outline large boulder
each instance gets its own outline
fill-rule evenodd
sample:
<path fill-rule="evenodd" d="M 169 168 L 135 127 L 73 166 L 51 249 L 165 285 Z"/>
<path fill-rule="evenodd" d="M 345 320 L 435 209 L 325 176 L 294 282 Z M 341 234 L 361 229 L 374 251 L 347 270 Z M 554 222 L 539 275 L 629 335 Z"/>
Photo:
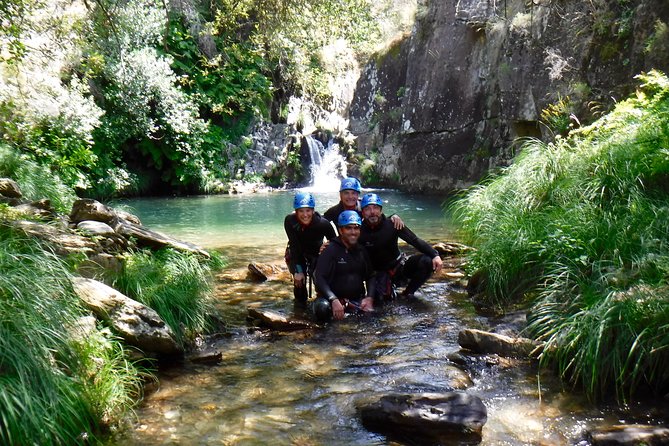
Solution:
<path fill-rule="evenodd" d="M 73 203 L 69 218 L 71 223 L 76 224 L 83 221 L 89 220 L 101 222 L 109 224 L 116 219 L 121 219 L 137 225 L 141 225 L 140 219 L 136 216 L 125 211 L 115 209 L 97 201 L 92 199 L 79 199 Z"/>
<path fill-rule="evenodd" d="M 13 180 L 8 178 L 0 178 L 0 195 L 4 197 L 11 198 L 21 198 L 22 194 L 20 188 L 17 183 Z"/>
<path fill-rule="evenodd" d="M 384 395 L 378 402 L 360 407 L 359 410 L 363 425 L 368 429 L 401 440 L 411 440 L 412 444 L 475 444 L 481 441 L 482 429 L 487 420 L 487 410 L 480 398 L 463 392 L 448 392 L 444 393 L 398 394 Z"/>
<path fill-rule="evenodd" d="M 73 284 L 75 291 L 89 309 L 100 319 L 105 321 L 125 342 L 138 348 L 147 354 L 166 355 L 182 354 L 183 350 L 176 342 L 172 331 L 154 310 L 124 295 L 118 291 L 98 281 L 81 277 L 73 278 Z"/>

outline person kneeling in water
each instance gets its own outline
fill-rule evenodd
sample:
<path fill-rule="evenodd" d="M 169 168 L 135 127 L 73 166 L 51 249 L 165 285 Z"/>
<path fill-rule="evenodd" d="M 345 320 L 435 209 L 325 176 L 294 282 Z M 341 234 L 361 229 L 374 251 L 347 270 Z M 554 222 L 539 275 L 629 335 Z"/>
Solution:
<path fill-rule="evenodd" d="M 314 312 L 316 319 L 320 322 L 328 321 L 333 318 L 337 320 L 343 319 L 346 312 L 368 312 L 373 311 L 374 280 L 374 271 L 367 252 L 357 243 L 360 235 L 361 219 L 357 212 L 348 209 L 340 214 L 337 221 L 339 236 L 332 239 L 328 246 L 322 252 L 317 263 L 314 278 L 318 296 L 314 304 Z"/>

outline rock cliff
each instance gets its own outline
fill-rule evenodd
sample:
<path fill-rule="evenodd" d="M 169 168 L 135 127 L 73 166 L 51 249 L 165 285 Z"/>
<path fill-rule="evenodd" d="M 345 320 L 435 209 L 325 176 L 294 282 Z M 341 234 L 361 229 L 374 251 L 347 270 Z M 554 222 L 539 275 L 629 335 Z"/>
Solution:
<path fill-rule="evenodd" d="M 357 137 L 359 151 L 374 160 L 383 184 L 413 191 L 450 192 L 471 185 L 496 167 L 508 164 L 518 147 L 517 138 L 536 137 L 546 140 L 567 132 L 570 127 L 589 123 L 633 91 L 637 74 L 654 68 L 669 72 L 669 3 L 665 0 L 463 0 L 453 1 L 427 0 L 427 4 L 419 5 L 416 23 L 412 31 L 397 38 L 367 63 L 359 80 L 350 110 L 350 129 Z"/>

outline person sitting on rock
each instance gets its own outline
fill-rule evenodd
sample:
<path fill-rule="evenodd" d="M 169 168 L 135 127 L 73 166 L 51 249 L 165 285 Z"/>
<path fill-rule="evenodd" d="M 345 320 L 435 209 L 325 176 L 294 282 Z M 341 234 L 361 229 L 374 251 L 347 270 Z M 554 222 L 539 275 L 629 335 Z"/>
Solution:
<path fill-rule="evenodd" d="M 360 235 L 361 219 L 357 212 L 352 210 L 345 210 L 339 215 L 337 224 L 340 236 L 332 239 L 328 245 L 321 254 L 317 263 L 314 278 L 318 296 L 314 304 L 314 312 L 316 319 L 321 322 L 344 319 L 345 313 L 366 312 L 373 311 L 374 279 L 374 271 L 367 252 L 357 243 Z"/>
<path fill-rule="evenodd" d="M 315 206 L 315 199 L 311 193 L 299 192 L 294 196 L 294 212 L 286 216 L 284 220 L 284 228 L 289 241 L 287 246 L 285 259 L 290 272 L 293 276 L 294 292 L 295 303 L 302 306 L 306 304 L 310 293 L 311 280 L 317 259 L 324 239 L 329 240 L 336 237 L 334 229 L 330 223 L 314 210 Z M 309 277 L 309 294 L 307 290 L 306 281 Z"/>
<path fill-rule="evenodd" d="M 433 272 L 439 272 L 442 268 L 442 260 L 437 251 L 423 240 L 418 237 L 406 226 L 398 231 L 382 212 L 383 203 L 378 194 L 368 193 L 363 196 L 361 205 L 363 218 L 359 242 L 368 252 L 374 268 L 376 272 L 375 301 L 380 302 L 394 297 L 394 291 L 397 286 L 408 281 L 402 295 L 408 298 L 413 298 L 416 291 L 429 279 Z M 400 251 L 397 243 L 400 238 L 422 253 L 408 256 Z"/>
<path fill-rule="evenodd" d="M 339 203 L 329 208 L 323 215 L 327 220 L 336 224 L 339 216 L 344 210 L 355 210 L 360 216 L 361 214 L 360 202 L 361 184 L 355 177 L 346 177 L 341 180 L 339 193 L 340 197 Z M 399 230 L 405 225 L 402 220 L 398 215 L 394 214 L 389 217 L 392 221 L 395 228 Z"/>

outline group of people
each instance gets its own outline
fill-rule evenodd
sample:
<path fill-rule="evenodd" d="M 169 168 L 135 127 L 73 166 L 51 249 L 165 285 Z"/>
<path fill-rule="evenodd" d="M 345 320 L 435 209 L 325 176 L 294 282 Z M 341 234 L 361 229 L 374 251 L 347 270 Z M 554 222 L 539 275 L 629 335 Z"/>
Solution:
<path fill-rule="evenodd" d="M 288 239 L 286 261 L 293 278 L 295 304 L 305 306 L 314 284 L 317 296 L 313 305 L 314 315 L 318 321 L 342 320 L 346 313 L 369 312 L 376 306 L 395 297 L 397 287 L 406 285 L 401 295 L 409 299 L 413 298 L 415 293 L 430 277 L 433 272 L 441 271 L 442 261 L 437 251 L 410 230 L 398 215 L 387 217 L 383 214 L 383 201 L 377 193 L 366 193 L 360 201 L 361 185 L 356 178 L 349 177 L 342 179 L 340 187 L 340 202 L 326 211 L 322 216 L 315 210 L 316 203 L 312 193 L 298 192 L 294 198 L 294 212 L 285 217 L 284 226 Z M 398 244 L 400 238 L 417 249 L 421 253 L 409 256 L 400 251 Z"/>

